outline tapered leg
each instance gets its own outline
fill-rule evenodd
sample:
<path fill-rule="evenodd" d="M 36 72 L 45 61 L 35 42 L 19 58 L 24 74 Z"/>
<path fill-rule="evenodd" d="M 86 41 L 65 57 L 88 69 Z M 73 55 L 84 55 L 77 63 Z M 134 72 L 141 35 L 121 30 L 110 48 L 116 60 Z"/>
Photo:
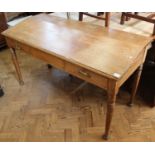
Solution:
<path fill-rule="evenodd" d="M 83 19 L 83 12 L 79 12 L 79 21 L 82 21 Z"/>
<path fill-rule="evenodd" d="M 110 23 L 110 12 L 106 12 L 105 15 L 105 27 L 109 27 Z"/>
<path fill-rule="evenodd" d="M 116 84 L 112 82 L 109 82 L 108 98 L 107 110 L 106 115 L 106 119 L 105 132 L 103 138 L 107 140 L 109 135 L 110 129 L 111 124 L 114 111 L 115 104 L 116 98 L 116 97 L 118 90 L 116 88 Z"/>
<path fill-rule="evenodd" d="M 19 64 L 16 53 L 15 49 L 11 48 L 10 49 L 11 53 L 13 62 L 16 70 L 17 75 L 19 82 L 20 85 L 23 85 L 24 83 L 20 69 Z"/>
<path fill-rule="evenodd" d="M 134 77 L 134 79 L 132 89 L 130 100 L 128 104 L 130 106 L 132 106 L 134 101 L 134 100 L 137 90 L 141 75 L 143 66 L 142 64 L 136 71 L 134 74 L 135 74 Z"/>

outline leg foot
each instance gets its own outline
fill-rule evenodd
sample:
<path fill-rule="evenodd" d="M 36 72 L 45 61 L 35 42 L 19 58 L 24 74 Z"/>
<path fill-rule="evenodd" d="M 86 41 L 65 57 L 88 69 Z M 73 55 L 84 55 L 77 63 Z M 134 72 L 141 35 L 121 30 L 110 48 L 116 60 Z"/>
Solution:
<path fill-rule="evenodd" d="M 109 138 L 109 136 L 105 134 L 104 133 L 103 138 L 104 140 L 108 140 Z"/>
<path fill-rule="evenodd" d="M 21 85 L 24 85 L 24 81 L 19 81 L 20 86 Z"/>
<path fill-rule="evenodd" d="M 132 102 L 128 102 L 127 105 L 129 107 L 131 107 L 135 104 Z"/>
<path fill-rule="evenodd" d="M 48 64 L 47 65 L 48 69 L 51 69 L 52 67 L 52 65 Z"/>

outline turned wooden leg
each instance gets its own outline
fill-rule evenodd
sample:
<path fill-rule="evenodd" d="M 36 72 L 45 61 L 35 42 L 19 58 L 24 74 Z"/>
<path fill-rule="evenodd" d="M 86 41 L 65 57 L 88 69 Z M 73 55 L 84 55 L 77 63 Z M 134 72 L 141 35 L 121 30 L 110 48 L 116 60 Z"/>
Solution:
<path fill-rule="evenodd" d="M 105 15 L 105 27 L 109 27 L 110 23 L 110 12 L 106 12 Z"/>
<path fill-rule="evenodd" d="M 134 81 L 133 82 L 131 95 L 130 100 L 128 104 L 130 106 L 132 106 L 134 101 L 134 100 L 137 90 L 141 75 L 143 66 L 142 64 L 136 71 L 134 74 Z"/>
<path fill-rule="evenodd" d="M 83 12 L 79 12 L 79 21 L 82 21 L 83 19 Z"/>
<path fill-rule="evenodd" d="M 119 23 L 123 25 L 125 21 L 126 16 L 125 15 L 122 11 L 121 22 Z"/>
<path fill-rule="evenodd" d="M 20 69 L 18 61 L 17 56 L 15 49 L 11 48 L 10 49 L 12 57 L 12 60 L 14 64 L 16 71 L 19 82 L 20 85 L 23 85 L 24 83 Z"/>
<path fill-rule="evenodd" d="M 116 84 L 112 82 L 109 82 L 108 99 L 107 110 L 106 115 L 106 119 L 105 132 L 103 138 L 107 140 L 109 135 L 111 123 L 113 115 L 114 109 L 116 99 L 117 91 L 118 93 L 116 86 Z"/>

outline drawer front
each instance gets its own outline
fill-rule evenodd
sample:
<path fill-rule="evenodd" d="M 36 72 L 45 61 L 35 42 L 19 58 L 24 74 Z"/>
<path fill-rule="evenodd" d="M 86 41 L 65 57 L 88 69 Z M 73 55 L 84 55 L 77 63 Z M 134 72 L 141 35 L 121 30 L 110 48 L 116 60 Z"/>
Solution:
<path fill-rule="evenodd" d="M 59 58 L 58 58 L 55 56 L 48 53 L 42 51 L 38 49 L 31 47 L 28 46 L 23 44 L 22 44 L 18 45 L 18 46 L 21 51 L 25 51 L 24 52 L 29 54 L 35 57 L 35 58 L 39 58 L 41 60 L 45 61 L 47 63 L 51 64 L 57 68 L 62 69 L 64 68 L 64 61 Z"/>
<path fill-rule="evenodd" d="M 106 89 L 107 89 L 107 83 L 108 81 L 106 77 L 105 79 L 105 77 L 93 72 L 86 69 L 82 67 L 72 64 L 68 62 L 66 62 L 65 67 L 65 71 L 76 76 L 77 77 L 93 84 L 96 85 L 101 88 Z"/>
<path fill-rule="evenodd" d="M 7 39 L 7 43 L 10 48 L 15 48 L 16 50 L 20 50 L 22 52 L 27 53 L 31 55 L 36 58 L 40 58 L 39 59 L 44 61 L 56 67 L 56 68 L 63 69 L 64 69 L 64 61 L 62 59 L 58 58 L 55 56 L 48 53 L 44 52 L 40 50 L 29 46 L 18 42 L 11 39 Z"/>

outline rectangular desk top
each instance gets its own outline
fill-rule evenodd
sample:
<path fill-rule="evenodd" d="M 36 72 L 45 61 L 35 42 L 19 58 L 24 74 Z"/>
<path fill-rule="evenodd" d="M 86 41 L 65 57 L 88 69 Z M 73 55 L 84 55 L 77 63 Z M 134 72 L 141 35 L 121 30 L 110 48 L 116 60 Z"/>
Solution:
<path fill-rule="evenodd" d="M 7 37 L 15 40 L 24 44 L 41 50 L 48 53 L 56 56 L 64 60 L 77 64 L 100 74 L 117 80 L 124 74 L 127 72 L 127 71 L 136 60 L 137 57 L 147 45 L 151 42 L 152 38 L 142 36 L 125 32 L 112 29 L 104 28 L 104 27 L 86 23 L 77 21 L 63 19 L 63 18 L 51 16 L 51 15 L 42 14 L 30 18 L 15 26 L 3 32 L 3 35 Z"/>

